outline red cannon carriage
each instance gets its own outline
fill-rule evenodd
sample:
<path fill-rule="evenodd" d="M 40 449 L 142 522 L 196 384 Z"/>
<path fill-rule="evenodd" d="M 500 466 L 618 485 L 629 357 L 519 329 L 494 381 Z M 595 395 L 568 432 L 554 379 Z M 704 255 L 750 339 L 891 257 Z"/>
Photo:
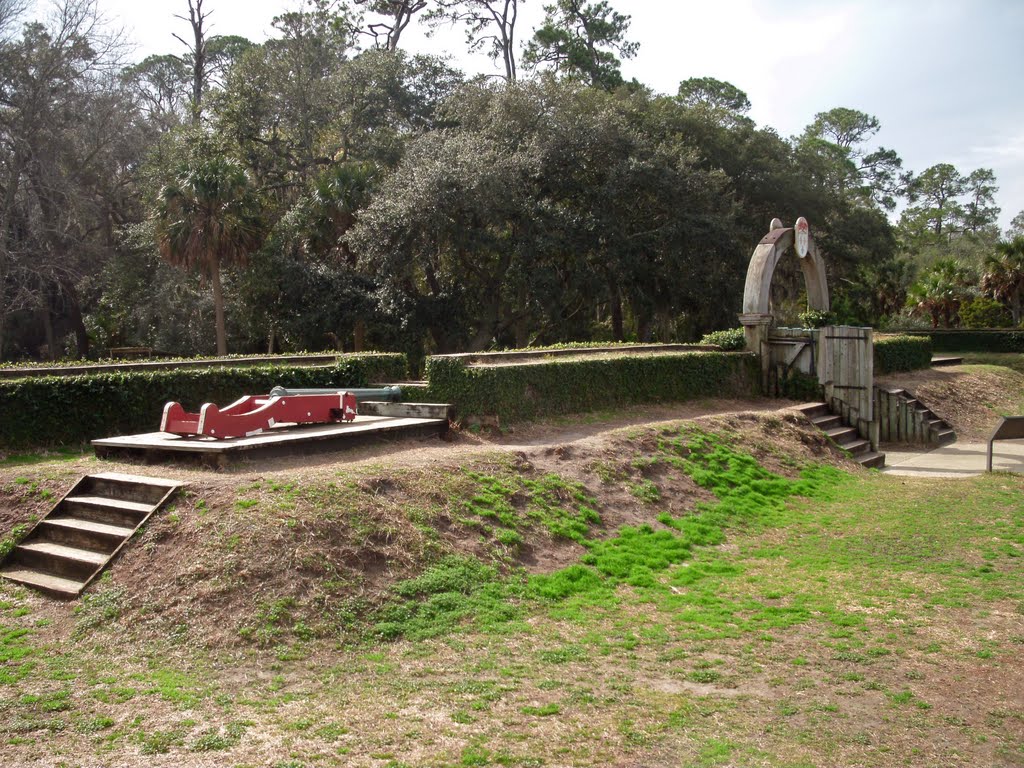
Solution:
<path fill-rule="evenodd" d="M 267 395 L 245 396 L 222 409 L 212 403 L 203 404 L 199 413 L 189 413 L 177 402 L 167 403 L 164 408 L 160 431 L 189 436 L 203 436 L 221 439 L 254 436 L 281 424 L 319 424 L 354 420 L 357 414 L 359 401 L 375 398 L 392 400 L 400 397 L 400 388 L 333 390 L 327 389 L 288 389 L 276 387 Z"/>

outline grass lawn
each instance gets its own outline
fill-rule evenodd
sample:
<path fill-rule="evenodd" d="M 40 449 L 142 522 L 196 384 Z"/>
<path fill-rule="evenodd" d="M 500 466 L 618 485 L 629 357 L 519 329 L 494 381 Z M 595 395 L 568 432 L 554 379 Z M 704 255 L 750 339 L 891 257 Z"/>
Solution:
<path fill-rule="evenodd" d="M 1012 353 L 955 352 L 950 353 L 942 353 L 942 356 L 962 357 L 965 364 L 999 366 L 1012 369 L 1020 373 L 1024 373 L 1024 354 Z"/>
<path fill-rule="evenodd" d="M 999 474 L 940 482 L 889 476 L 791 458 L 784 449 L 758 463 L 738 440 L 686 424 L 633 431 L 620 454 L 579 457 L 573 477 L 531 472 L 513 463 L 464 467 L 456 480 L 436 478 L 460 524 L 481 547 L 479 556 L 435 547 L 421 572 L 396 582 L 383 603 L 316 601 L 257 595 L 232 643 L 198 643 L 185 620 L 155 634 L 148 623 L 175 603 L 180 585 L 168 582 L 128 608 L 124 587 L 109 579 L 75 605 L 53 603 L 0 583 L 0 728 L 6 765 L 469 766 L 1012 766 L 1024 764 L 1024 478 Z M 563 540 L 577 555 L 554 570 L 516 566 L 538 534 Z M 625 495 L 649 512 L 646 520 L 604 531 L 602 522 Z M 683 509 L 673 497 L 681 477 L 697 489 Z M 238 512 L 254 513 L 263 503 L 251 489 Z M 307 611 L 318 604 L 329 631 L 319 629 Z M 410 508 L 420 528 L 437 520 Z M 189 510 L 178 510 L 179 526 L 190 526 Z M 17 471 L 47 471 L 44 463 Z"/>

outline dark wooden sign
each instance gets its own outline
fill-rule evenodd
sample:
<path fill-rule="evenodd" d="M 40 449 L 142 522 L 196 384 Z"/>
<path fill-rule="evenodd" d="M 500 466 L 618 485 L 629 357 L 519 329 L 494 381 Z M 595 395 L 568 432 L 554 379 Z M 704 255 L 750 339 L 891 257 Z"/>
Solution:
<path fill-rule="evenodd" d="M 1013 417 L 1003 417 L 1002 420 L 996 428 L 988 442 L 987 459 L 987 471 L 992 472 L 993 456 L 993 443 L 998 440 L 1009 440 L 1024 439 L 1024 416 L 1017 416 Z"/>

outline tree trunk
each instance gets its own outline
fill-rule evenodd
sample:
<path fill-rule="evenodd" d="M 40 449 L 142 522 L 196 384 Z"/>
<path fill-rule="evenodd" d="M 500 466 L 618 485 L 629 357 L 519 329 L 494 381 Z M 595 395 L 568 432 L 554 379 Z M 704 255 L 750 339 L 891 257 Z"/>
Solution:
<path fill-rule="evenodd" d="M 214 259 L 212 264 L 210 277 L 213 293 L 215 316 L 217 356 L 225 356 L 227 352 L 225 319 L 219 260 Z"/>
<path fill-rule="evenodd" d="M 79 359 L 86 358 L 89 352 L 89 339 L 87 330 L 85 326 L 80 306 L 80 302 L 74 284 L 69 281 L 62 281 L 62 289 L 67 300 L 67 309 L 68 319 L 75 334 L 77 355 Z"/>
<path fill-rule="evenodd" d="M 524 280 L 521 284 L 517 293 L 517 299 L 513 324 L 516 347 L 521 349 L 527 346 L 529 339 L 526 307 L 527 303 L 527 288 Z"/>
<path fill-rule="evenodd" d="M 651 319 L 646 315 L 637 314 L 636 322 L 637 324 L 637 342 L 642 343 L 646 343 L 650 341 L 651 335 Z"/>
<path fill-rule="evenodd" d="M 478 330 L 473 339 L 471 340 L 467 351 L 472 352 L 477 352 L 485 350 L 493 338 L 497 325 L 499 313 L 499 300 L 496 295 L 495 298 L 489 301 L 483 312 Z"/>
<path fill-rule="evenodd" d="M 52 315 L 48 300 L 45 306 L 39 310 L 40 319 L 44 329 L 47 350 L 46 359 L 51 361 L 56 359 L 55 340 L 54 330 L 52 320 Z"/>
<path fill-rule="evenodd" d="M 431 325 L 428 330 L 434 342 L 436 354 L 448 354 L 460 351 L 455 348 L 450 337 L 445 328 L 439 325 Z"/>
<path fill-rule="evenodd" d="M 272 326 L 271 326 L 268 337 L 268 347 L 267 354 L 270 355 L 274 354 L 275 339 L 276 333 L 276 329 Z"/>
<path fill-rule="evenodd" d="M 622 302 L 621 295 L 617 287 L 612 285 L 611 308 L 612 331 L 615 341 L 624 341 L 624 328 Z"/>
<path fill-rule="evenodd" d="M 366 323 L 363 319 L 357 319 L 355 323 L 353 332 L 354 338 L 354 352 L 363 352 L 365 349 Z"/>

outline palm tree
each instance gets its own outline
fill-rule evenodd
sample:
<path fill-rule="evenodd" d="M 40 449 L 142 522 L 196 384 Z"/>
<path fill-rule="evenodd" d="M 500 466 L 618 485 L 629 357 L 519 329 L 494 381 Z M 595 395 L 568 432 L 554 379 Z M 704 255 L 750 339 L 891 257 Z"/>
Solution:
<path fill-rule="evenodd" d="M 981 280 L 981 290 L 1009 306 L 1015 328 L 1020 325 L 1022 313 L 1022 294 L 1024 294 L 1024 236 L 1019 236 L 1009 242 L 1001 242 L 996 245 L 996 253 L 986 256 L 983 266 L 984 270 Z"/>
<path fill-rule="evenodd" d="M 262 229 L 258 199 L 250 180 L 241 165 L 219 154 L 206 158 L 184 163 L 173 181 L 162 188 L 154 213 L 157 243 L 162 257 L 172 264 L 188 269 L 198 267 L 211 284 L 215 308 L 217 353 L 224 356 L 227 352 L 224 307 L 220 272 L 223 265 L 244 265 L 250 253 L 259 246 Z"/>
<path fill-rule="evenodd" d="M 962 302 L 970 298 L 974 277 L 969 269 L 952 259 L 941 259 L 931 266 L 908 291 L 907 304 L 912 311 L 930 316 L 933 328 L 938 328 L 939 319 L 943 319 L 946 327 L 950 328 Z"/>
<path fill-rule="evenodd" d="M 344 236 L 355 225 L 359 211 L 367 205 L 378 183 L 380 173 L 373 163 L 352 161 L 331 166 L 315 180 L 310 200 L 310 233 L 308 247 L 323 256 L 338 254 L 350 268 L 355 268 L 357 259 Z M 365 347 L 366 323 L 364 317 L 356 317 L 353 330 L 355 352 L 363 351 Z"/>
<path fill-rule="evenodd" d="M 356 258 L 343 236 L 356 224 L 358 211 L 367 205 L 377 185 L 379 173 L 375 165 L 367 162 L 347 162 L 331 166 L 315 180 L 310 200 L 311 218 L 311 228 L 310 247 L 322 255 L 338 251 L 348 266 L 355 266 Z"/>

